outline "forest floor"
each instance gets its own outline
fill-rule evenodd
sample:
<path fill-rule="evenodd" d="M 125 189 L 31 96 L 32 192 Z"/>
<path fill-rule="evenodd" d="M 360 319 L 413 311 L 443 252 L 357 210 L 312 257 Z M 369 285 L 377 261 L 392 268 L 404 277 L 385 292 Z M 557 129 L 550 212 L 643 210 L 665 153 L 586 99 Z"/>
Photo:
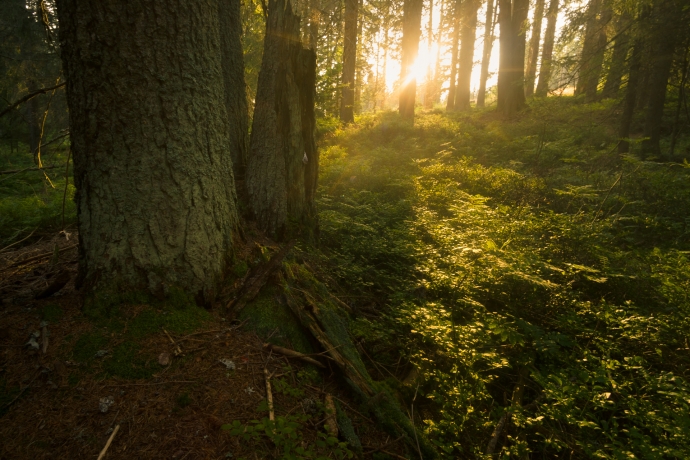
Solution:
<path fill-rule="evenodd" d="M 5 246 L 36 230 L 32 238 L 0 253 L 0 458 L 95 458 L 119 424 L 106 458 L 344 458 L 359 450 L 367 459 L 418 458 L 415 442 L 386 434 L 373 420 L 372 404 L 355 396 L 336 369 L 322 370 L 265 350 L 266 341 L 313 355 L 323 348 L 307 338 L 285 305 L 285 293 L 337 300 L 355 346 L 375 384 L 398 397 L 410 418 L 443 458 L 690 458 L 690 295 L 690 168 L 687 163 L 637 157 L 637 140 L 630 155 L 617 155 L 616 123 L 620 108 L 612 101 L 586 105 L 571 97 L 535 100 L 519 120 L 505 121 L 491 110 L 448 114 L 439 110 L 419 112 L 413 127 L 391 112 L 363 115 L 349 128 L 321 119 L 319 213 L 319 245 L 300 240 L 257 297 L 235 319 L 222 306 L 206 310 L 167 303 L 127 306 L 108 318 L 86 318 L 73 285 L 77 251 L 62 232 L 62 199 L 74 190 L 53 177 L 54 189 L 40 177 L 0 182 L 0 240 Z M 252 270 L 267 262 L 279 247 L 250 231 L 235 258 L 228 286 L 231 295 Z M 338 441 L 327 433 L 326 395 L 333 395 L 341 433 Z M 277 422 L 269 423 L 264 368 L 270 376 Z M 39 301 L 35 297 L 66 273 L 70 280 L 59 292 Z M 64 222 L 74 222 L 74 206 L 67 202 Z M 678 150 L 690 158 L 686 136 Z M 220 360 L 232 360 L 233 370 Z"/>

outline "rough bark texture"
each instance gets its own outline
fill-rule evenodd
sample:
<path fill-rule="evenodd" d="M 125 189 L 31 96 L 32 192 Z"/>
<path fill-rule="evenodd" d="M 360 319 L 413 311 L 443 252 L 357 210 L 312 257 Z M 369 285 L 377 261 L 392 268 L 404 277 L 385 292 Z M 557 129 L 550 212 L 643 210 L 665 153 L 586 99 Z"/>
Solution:
<path fill-rule="evenodd" d="M 232 237 L 237 223 L 229 138 L 227 133 L 217 3 L 197 0 L 143 0 L 124 3 L 117 0 L 105 0 L 93 3 L 76 0 L 58 0 L 63 65 L 66 74 L 79 227 L 80 271 L 79 282 L 102 300 L 111 301 L 104 296 L 130 291 L 147 291 L 163 297 L 174 287 L 195 294 L 200 302 L 212 299 L 232 246 Z"/>
<path fill-rule="evenodd" d="M 498 84 L 498 97 L 497 106 L 498 110 L 508 117 L 513 116 L 526 105 L 524 91 L 524 72 L 525 50 L 526 41 L 524 23 L 527 18 L 529 6 L 529 0 L 499 0 L 499 14 L 498 19 L 500 26 L 500 54 Z"/>
<path fill-rule="evenodd" d="M 585 98 L 588 102 L 595 99 L 597 86 L 603 60 L 604 49 L 606 44 L 606 26 L 610 18 L 610 8 L 601 0 L 590 0 L 586 13 L 586 20 L 583 44 L 581 53 L 577 84 L 575 90 L 575 95 L 585 94 Z"/>
<path fill-rule="evenodd" d="M 461 14 L 461 0 L 456 0 L 454 8 L 453 33 L 452 40 L 451 55 L 450 78 L 447 100 L 446 106 L 446 110 L 450 111 L 455 109 L 455 105 L 457 85 L 458 52 L 461 26 L 460 18 Z"/>
<path fill-rule="evenodd" d="M 480 5 L 479 0 L 465 0 L 462 7 L 462 11 L 461 46 L 459 56 L 458 80 L 455 101 L 455 110 L 470 110 L 471 88 L 471 77 L 474 60 L 473 62 L 475 44 L 478 9 Z"/>
<path fill-rule="evenodd" d="M 422 0 L 404 0 L 403 9 L 403 31 L 401 51 L 401 77 L 402 85 L 400 90 L 399 105 L 399 112 L 402 117 L 409 120 L 414 120 L 414 111 L 416 92 L 416 80 L 412 75 L 412 68 L 417 57 L 421 32 L 422 8 L 423 4 Z"/>
<path fill-rule="evenodd" d="M 629 34 L 630 22 L 630 18 L 627 13 L 623 13 L 616 18 L 616 35 L 614 42 L 611 61 L 602 93 L 602 97 L 607 98 L 612 98 L 617 97 L 619 92 L 623 75 L 625 71 L 626 60 L 630 47 L 630 39 Z"/>
<path fill-rule="evenodd" d="M 288 235 L 288 223 L 300 224 L 316 221 L 313 209 L 313 195 L 316 184 L 318 161 L 314 140 L 314 86 L 316 61 L 314 51 L 303 48 L 300 39 L 300 18 L 293 11 L 289 0 L 270 0 L 268 6 L 268 16 L 262 64 L 259 76 L 246 176 L 246 184 L 251 212 L 259 227 L 275 238 L 282 239 Z"/>
<path fill-rule="evenodd" d="M 240 38 L 242 31 L 240 7 L 240 0 L 218 0 L 222 59 L 225 101 L 230 141 L 230 153 L 236 180 L 241 181 L 244 177 L 248 144 L 248 110 L 244 72 L 243 52 Z"/>
<path fill-rule="evenodd" d="M 525 83 L 525 93 L 526 97 L 531 97 L 534 93 L 535 81 L 538 57 L 539 57 L 539 47 L 541 38 L 542 18 L 543 20 L 545 0 L 537 0 L 535 7 L 530 45 L 527 66 L 527 73 Z"/>
<path fill-rule="evenodd" d="M 485 22 L 484 39 L 480 76 L 480 84 L 477 96 L 477 107 L 485 107 L 486 89 L 486 82 L 488 78 L 488 72 L 490 61 L 492 48 L 494 39 L 493 35 L 494 27 L 494 6 L 495 0 L 487 0 L 487 5 Z"/>
<path fill-rule="evenodd" d="M 549 9 L 547 13 L 547 26 L 545 32 L 538 82 L 536 92 L 536 96 L 543 97 L 548 94 L 550 81 L 552 72 L 552 58 L 555 39 L 555 35 L 559 4 L 559 0 L 550 0 Z"/>
<path fill-rule="evenodd" d="M 357 55 L 357 38 L 358 6 L 359 0 L 345 0 L 345 17 L 344 34 L 343 57 L 342 84 L 342 94 L 340 112 L 340 120 L 344 123 L 354 123 L 355 83 L 356 57 Z"/>

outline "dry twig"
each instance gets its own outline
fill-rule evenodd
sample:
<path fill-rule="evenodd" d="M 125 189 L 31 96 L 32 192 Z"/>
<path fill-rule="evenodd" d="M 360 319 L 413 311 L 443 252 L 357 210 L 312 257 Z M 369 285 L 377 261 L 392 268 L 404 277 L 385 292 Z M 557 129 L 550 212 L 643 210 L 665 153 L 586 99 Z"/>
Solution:
<path fill-rule="evenodd" d="M 106 454 L 115 436 L 119 430 L 120 426 L 118 423 L 113 431 L 106 444 L 100 453 L 97 460 L 102 460 L 103 458 Z"/>

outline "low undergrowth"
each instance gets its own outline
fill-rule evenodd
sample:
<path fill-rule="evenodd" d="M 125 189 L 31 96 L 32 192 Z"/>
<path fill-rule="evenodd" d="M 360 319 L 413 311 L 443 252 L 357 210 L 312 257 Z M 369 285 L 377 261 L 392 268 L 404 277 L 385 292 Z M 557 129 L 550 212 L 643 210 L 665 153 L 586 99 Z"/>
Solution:
<path fill-rule="evenodd" d="M 470 115 L 421 114 L 411 128 L 390 112 L 360 118 L 357 126 L 331 133 L 323 150 L 320 202 L 323 249 L 331 260 L 329 274 L 357 315 L 356 334 L 377 362 L 394 366 L 402 353 L 420 372 L 418 397 L 425 430 L 447 458 L 488 458 L 489 451 L 504 458 L 537 454 L 552 458 L 688 458 L 690 454 L 690 386 L 687 381 L 690 358 L 687 334 L 690 310 L 690 170 L 686 164 L 655 163 L 617 154 L 612 104 L 578 105 L 556 97 L 536 105 L 519 122 L 505 123 L 489 112 Z"/>

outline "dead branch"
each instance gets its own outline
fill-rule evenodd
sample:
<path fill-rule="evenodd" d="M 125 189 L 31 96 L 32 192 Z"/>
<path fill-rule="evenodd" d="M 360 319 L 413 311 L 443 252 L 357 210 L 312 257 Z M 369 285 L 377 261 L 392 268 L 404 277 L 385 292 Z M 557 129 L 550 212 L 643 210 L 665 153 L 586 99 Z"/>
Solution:
<path fill-rule="evenodd" d="M 106 444 L 100 453 L 97 460 L 102 460 L 103 458 L 106 454 L 115 436 L 119 430 L 120 426 L 118 423 L 113 431 Z"/>
<path fill-rule="evenodd" d="M 49 169 L 53 169 L 59 167 L 59 165 L 52 165 L 54 166 L 38 167 L 34 167 L 22 169 L 0 171 L 0 175 L 11 174 L 19 173 L 27 171 L 36 171 Z"/>
<path fill-rule="evenodd" d="M 29 94 L 21 98 L 3 110 L 0 114 L 0 118 L 9 112 L 23 103 L 29 100 L 38 95 L 47 93 L 48 92 L 57 89 L 66 85 L 66 81 L 54 86 L 46 88 L 40 89 Z"/>
<path fill-rule="evenodd" d="M 327 367 L 320 362 L 306 355 L 296 351 L 275 345 L 268 343 L 266 343 L 262 346 L 266 349 L 270 350 L 288 357 L 296 358 L 325 369 Z"/>
<path fill-rule="evenodd" d="M 332 395 L 327 393 L 325 396 L 324 403 L 326 414 L 326 422 L 324 426 L 326 430 L 332 437 L 337 438 L 339 430 L 338 428 L 337 419 L 336 409 Z"/>
<path fill-rule="evenodd" d="M 274 421 L 275 419 L 275 415 L 273 402 L 273 398 L 270 381 L 271 376 L 269 375 L 268 370 L 264 368 L 265 381 L 266 389 L 266 394 L 269 413 L 269 420 Z"/>

